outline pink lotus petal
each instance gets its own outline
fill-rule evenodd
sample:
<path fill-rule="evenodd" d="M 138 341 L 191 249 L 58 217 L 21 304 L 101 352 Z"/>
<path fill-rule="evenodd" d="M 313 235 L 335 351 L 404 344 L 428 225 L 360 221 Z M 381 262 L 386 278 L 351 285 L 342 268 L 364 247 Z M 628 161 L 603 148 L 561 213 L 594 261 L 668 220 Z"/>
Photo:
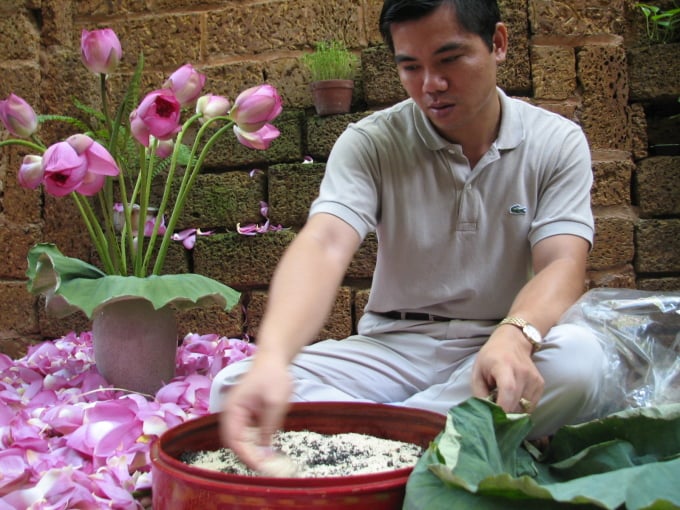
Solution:
<path fill-rule="evenodd" d="M 153 400 L 111 388 L 97 372 L 93 360 L 91 333 L 71 334 L 33 346 L 24 358 L 13 360 L 0 355 L 0 463 L 3 467 L 0 483 L 0 509 L 53 508 L 99 509 L 104 508 L 139 510 L 144 503 L 135 499 L 132 492 L 151 488 L 149 447 L 162 432 L 187 420 L 207 414 L 210 382 L 218 368 L 252 354 L 256 346 L 246 341 L 210 335 L 188 334 L 178 349 L 177 362 L 177 377 L 164 387 Z"/>
<path fill-rule="evenodd" d="M 30 473 L 30 469 L 23 455 L 19 454 L 15 448 L 15 451 L 7 452 L 0 452 L 0 462 L 2 465 L 2 476 L 0 476 L 0 497 L 18 488 L 29 480 Z"/>

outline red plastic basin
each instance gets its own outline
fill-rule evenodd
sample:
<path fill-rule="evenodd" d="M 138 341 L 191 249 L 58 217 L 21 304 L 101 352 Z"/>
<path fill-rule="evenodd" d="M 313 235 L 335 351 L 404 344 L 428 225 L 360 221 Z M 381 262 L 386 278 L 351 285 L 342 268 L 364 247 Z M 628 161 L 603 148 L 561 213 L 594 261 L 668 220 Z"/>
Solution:
<path fill-rule="evenodd" d="M 313 509 L 336 510 L 344 509 L 361 510 L 384 510 L 401 509 L 407 480 L 412 467 L 372 474 L 318 478 L 280 478 L 234 475 L 191 466 L 179 460 L 181 453 L 188 451 L 220 449 L 221 445 L 218 435 L 218 414 L 212 414 L 182 424 L 165 432 L 151 447 L 153 508 L 157 510 L 194 510 L 231 509 L 236 510 Z M 445 416 L 422 410 L 380 404 L 360 403 L 293 403 L 284 424 L 284 430 L 308 430 L 326 434 L 353 432 L 418 444 L 425 449 L 445 425 Z"/>

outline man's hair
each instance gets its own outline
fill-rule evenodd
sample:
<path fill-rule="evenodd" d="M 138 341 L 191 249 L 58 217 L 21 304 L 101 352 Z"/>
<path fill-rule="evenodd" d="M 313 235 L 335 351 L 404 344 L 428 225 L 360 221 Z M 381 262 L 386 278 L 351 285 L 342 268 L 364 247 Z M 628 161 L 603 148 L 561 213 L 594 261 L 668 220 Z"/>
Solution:
<path fill-rule="evenodd" d="M 496 24 L 501 21 L 497 0 L 385 0 L 383 6 L 380 17 L 379 26 L 382 37 L 393 53 L 394 45 L 390 29 L 393 23 L 416 20 L 426 16 L 442 5 L 448 5 L 452 7 L 459 23 L 465 31 L 479 35 L 491 51 L 493 44 L 492 40 L 496 28 Z"/>

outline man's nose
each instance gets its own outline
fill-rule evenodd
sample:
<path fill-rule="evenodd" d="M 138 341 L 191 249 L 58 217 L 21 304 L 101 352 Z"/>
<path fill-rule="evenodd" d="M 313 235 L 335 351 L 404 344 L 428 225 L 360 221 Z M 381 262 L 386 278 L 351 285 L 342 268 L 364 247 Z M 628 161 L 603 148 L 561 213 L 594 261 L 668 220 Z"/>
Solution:
<path fill-rule="evenodd" d="M 425 93 L 440 92 L 448 88 L 448 82 L 444 76 L 440 73 L 434 70 L 430 70 L 425 72 L 423 84 L 423 90 Z"/>

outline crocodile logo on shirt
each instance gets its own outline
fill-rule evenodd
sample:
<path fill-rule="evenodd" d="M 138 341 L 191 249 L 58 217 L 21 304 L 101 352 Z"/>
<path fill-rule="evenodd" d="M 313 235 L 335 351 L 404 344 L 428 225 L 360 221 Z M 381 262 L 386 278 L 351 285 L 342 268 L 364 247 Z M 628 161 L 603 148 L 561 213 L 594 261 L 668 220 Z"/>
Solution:
<path fill-rule="evenodd" d="M 509 209 L 510 214 L 515 215 L 526 215 L 527 213 L 527 207 L 520 204 L 513 204 Z"/>

